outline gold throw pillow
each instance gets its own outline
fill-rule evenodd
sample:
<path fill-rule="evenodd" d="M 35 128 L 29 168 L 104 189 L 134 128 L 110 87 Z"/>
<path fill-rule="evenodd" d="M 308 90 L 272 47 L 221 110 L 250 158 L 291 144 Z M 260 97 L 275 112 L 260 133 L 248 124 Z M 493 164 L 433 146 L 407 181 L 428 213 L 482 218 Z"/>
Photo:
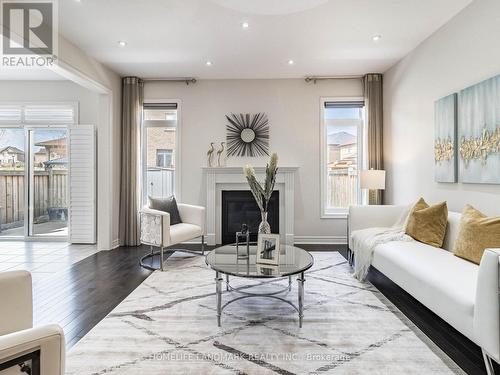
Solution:
<path fill-rule="evenodd" d="M 500 248 L 500 217 L 488 217 L 470 205 L 466 205 L 462 214 L 459 232 L 453 251 L 455 255 L 474 263 L 479 264 L 485 249 L 490 248 Z"/>
<path fill-rule="evenodd" d="M 430 206 L 428 205 L 423 198 L 420 198 L 412 208 L 408 217 L 405 232 L 410 236 L 416 240 L 435 247 L 442 247 L 446 233 L 448 218 L 447 202 L 443 202 Z"/>

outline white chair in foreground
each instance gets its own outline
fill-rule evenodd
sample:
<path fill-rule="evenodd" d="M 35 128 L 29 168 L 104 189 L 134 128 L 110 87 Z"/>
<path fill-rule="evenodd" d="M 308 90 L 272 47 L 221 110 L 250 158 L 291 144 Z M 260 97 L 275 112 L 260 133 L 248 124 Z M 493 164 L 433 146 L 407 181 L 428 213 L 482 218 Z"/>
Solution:
<path fill-rule="evenodd" d="M 0 324 L 0 375 L 24 374 L 28 373 L 34 375 L 63 375 L 65 371 L 65 343 L 63 331 L 58 325 L 50 325 L 33 328 L 32 293 L 32 285 L 31 274 L 26 271 L 14 271 L 0 273 Z"/>
<path fill-rule="evenodd" d="M 183 204 L 177 204 L 182 223 L 170 225 L 170 214 L 166 212 L 145 207 L 140 211 L 140 222 L 141 226 L 140 237 L 141 244 L 151 245 L 151 252 L 140 259 L 140 263 L 142 267 L 153 270 L 159 269 L 163 271 L 164 248 L 201 237 L 201 247 L 200 252 L 183 249 L 167 249 L 171 251 L 178 251 L 192 253 L 199 255 L 204 255 L 205 215 L 205 207 Z M 160 267 L 156 268 L 143 262 L 158 255 L 160 256 Z M 159 247 L 159 251 L 153 251 L 153 247 Z"/>

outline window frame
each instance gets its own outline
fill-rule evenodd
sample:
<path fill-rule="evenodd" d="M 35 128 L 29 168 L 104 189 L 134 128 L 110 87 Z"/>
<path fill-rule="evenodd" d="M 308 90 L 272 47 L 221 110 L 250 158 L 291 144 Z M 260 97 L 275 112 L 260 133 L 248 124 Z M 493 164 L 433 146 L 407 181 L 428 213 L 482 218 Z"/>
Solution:
<path fill-rule="evenodd" d="M 175 129 L 176 133 L 176 138 L 174 167 L 175 171 L 174 192 L 177 202 L 182 202 L 181 193 L 182 193 L 181 186 L 181 167 L 182 163 L 181 158 L 182 106 L 182 101 L 179 99 L 144 99 L 142 108 L 141 109 L 141 127 L 140 156 L 141 160 L 140 164 L 142 181 L 141 186 L 141 207 L 147 206 L 148 202 L 147 171 L 147 148 L 145 144 L 147 127 L 157 127 L 165 128 L 168 122 L 176 122 L 173 120 L 159 121 L 160 123 L 155 126 L 153 125 L 145 124 L 144 117 L 144 105 L 151 104 L 156 104 L 169 103 L 177 105 L 177 117 Z"/>
<path fill-rule="evenodd" d="M 327 183 L 328 152 L 327 145 L 327 125 L 325 119 L 325 103 L 330 102 L 334 102 L 339 103 L 357 101 L 364 102 L 364 97 L 321 97 L 320 100 L 320 211 L 320 219 L 346 219 L 348 215 L 348 208 L 334 207 L 327 207 L 327 194 L 328 190 Z M 366 164 L 364 159 L 365 139 L 365 115 L 361 120 L 330 120 L 330 124 L 333 122 L 338 121 L 340 125 L 344 125 L 348 121 L 358 128 L 357 137 L 358 141 L 357 144 L 358 172 L 357 189 L 358 201 L 361 205 L 363 201 L 363 195 L 360 186 L 359 174 Z"/>
<path fill-rule="evenodd" d="M 169 167 L 173 164 L 171 163 L 170 162 L 169 166 L 160 166 L 158 162 L 158 158 L 160 155 L 165 163 L 167 157 L 170 157 L 170 161 L 172 161 L 173 154 L 174 150 L 170 149 L 157 149 L 156 152 L 156 167 L 161 168 L 171 168 Z"/>

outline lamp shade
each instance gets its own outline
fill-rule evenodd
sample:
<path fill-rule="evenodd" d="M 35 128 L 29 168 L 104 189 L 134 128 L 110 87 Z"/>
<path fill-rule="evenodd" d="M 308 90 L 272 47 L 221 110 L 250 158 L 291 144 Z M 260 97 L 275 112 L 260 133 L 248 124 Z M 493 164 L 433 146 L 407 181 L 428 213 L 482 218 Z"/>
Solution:
<path fill-rule="evenodd" d="M 385 170 L 376 170 L 370 169 L 372 170 L 365 170 L 361 171 L 360 180 L 360 185 L 362 189 L 379 190 L 385 190 Z"/>

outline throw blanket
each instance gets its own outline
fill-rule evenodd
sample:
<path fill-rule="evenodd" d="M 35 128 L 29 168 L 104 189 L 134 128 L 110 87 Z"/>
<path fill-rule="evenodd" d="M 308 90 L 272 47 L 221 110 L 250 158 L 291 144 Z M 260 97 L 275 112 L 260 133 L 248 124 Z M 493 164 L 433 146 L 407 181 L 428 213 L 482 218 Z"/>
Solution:
<path fill-rule="evenodd" d="M 373 257 L 373 252 L 376 246 L 393 241 L 412 241 L 413 239 L 409 236 L 400 228 L 369 228 L 356 231 L 353 232 L 352 239 L 353 250 L 355 255 L 354 270 L 353 276 L 360 281 L 364 281 L 371 265 Z"/>
<path fill-rule="evenodd" d="M 372 262 L 374 249 L 378 245 L 393 241 L 413 241 L 413 238 L 405 234 L 405 230 L 407 218 L 409 211 L 409 207 L 401 216 L 395 224 L 391 227 L 387 228 L 376 227 L 353 231 L 352 235 L 352 246 L 355 258 L 353 276 L 360 281 L 364 281 L 367 275 Z"/>

